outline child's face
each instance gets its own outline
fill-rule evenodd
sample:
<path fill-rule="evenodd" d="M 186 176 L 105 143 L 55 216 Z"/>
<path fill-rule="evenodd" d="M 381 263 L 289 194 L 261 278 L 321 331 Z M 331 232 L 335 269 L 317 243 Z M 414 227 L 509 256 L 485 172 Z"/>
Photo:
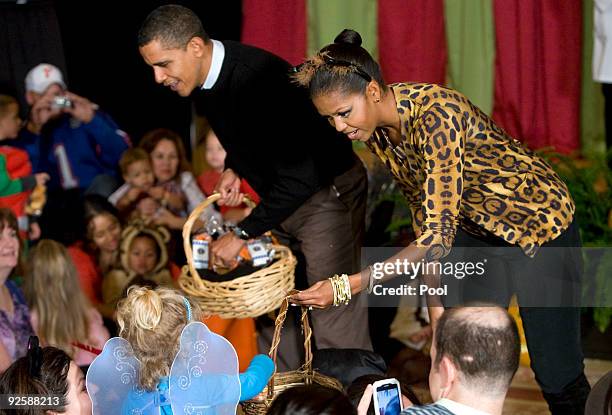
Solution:
<path fill-rule="evenodd" d="M 219 171 L 223 171 L 226 156 L 226 152 L 219 142 L 218 138 L 215 133 L 211 130 L 208 134 L 206 138 L 206 146 L 205 148 L 206 160 L 210 167 L 215 170 Z"/>
<path fill-rule="evenodd" d="M 153 186 L 154 182 L 154 178 L 152 169 L 149 160 L 138 160 L 133 162 L 128 166 L 127 171 L 123 179 L 132 186 L 144 190 L 148 190 Z"/>
<path fill-rule="evenodd" d="M 118 249 L 120 240 L 121 230 L 121 226 L 118 221 L 112 214 L 103 213 L 94 217 L 89 224 L 90 230 L 90 237 L 98 249 L 107 253 L 114 253 Z"/>
<path fill-rule="evenodd" d="M 20 119 L 18 114 L 19 108 L 17 104 L 13 103 L 7 106 L 7 112 L 0 119 L 0 140 L 5 139 L 12 139 L 16 138 L 20 129 L 21 124 L 22 120 Z"/>
<path fill-rule="evenodd" d="M 130 269 L 138 275 L 145 275 L 152 271 L 157 263 L 158 259 L 156 244 L 151 237 L 145 236 L 137 236 L 131 244 L 128 259 L 128 265 Z"/>

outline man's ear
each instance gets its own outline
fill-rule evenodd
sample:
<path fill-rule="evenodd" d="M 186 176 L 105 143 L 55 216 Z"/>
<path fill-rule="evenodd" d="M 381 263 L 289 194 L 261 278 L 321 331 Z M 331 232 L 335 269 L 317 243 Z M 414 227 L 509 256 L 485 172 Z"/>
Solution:
<path fill-rule="evenodd" d="M 201 38 L 197 36 L 193 36 L 190 40 L 187 45 L 187 49 L 191 51 L 195 56 L 199 58 L 203 56 L 206 50 L 206 45 L 205 41 Z"/>
<path fill-rule="evenodd" d="M 458 374 L 457 370 L 453 362 L 445 355 L 441 360 L 439 364 L 439 370 L 441 383 L 441 387 L 449 392 L 454 382 L 456 381 Z"/>

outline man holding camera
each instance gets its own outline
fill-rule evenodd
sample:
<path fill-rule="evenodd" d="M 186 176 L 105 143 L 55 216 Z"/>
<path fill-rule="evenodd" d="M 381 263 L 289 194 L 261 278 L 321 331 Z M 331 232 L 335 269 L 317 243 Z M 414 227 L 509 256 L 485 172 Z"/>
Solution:
<path fill-rule="evenodd" d="M 117 187 L 117 166 L 121 155 L 129 146 L 128 137 L 109 116 L 98 111 L 98 106 L 90 101 L 67 90 L 61 71 L 55 66 L 44 63 L 36 66 L 29 71 L 25 79 L 26 99 L 30 107 L 27 125 L 21 129 L 18 139 L 13 141 L 11 145 L 24 149 L 29 155 L 34 172 L 46 172 L 51 176 L 48 185 L 48 201 L 41 219 L 41 229 L 45 232 L 43 224 L 47 224 L 47 237 L 60 237 L 52 232 L 59 219 L 64 217 L 67 209 L 83 195 L 93 193 L 108 197 Z"/>
<path fill-rule="evenodd" d="M 110 193 L 116 181 L 116 169 L 120 156 L 128 146 L 125 133 L 121 131 L 110 117 L 98 111 L 98 106 L 86 99 L 68 91 L 61 72 L 57 67 L 49 64 L 39 64 L 28 72 L 25 81 L 27 102 L 31 106 L 27 126 L 21 130 L 19 137 L 13 144 L 26 150 L 29 154 L 34 172 L 45 171 L 50 174 L 49 189 L 72 189 L 77 188 L 85 191 L 94 183 L 98 189 L 91 189 L 96 193 Z"/>
<path fill-rule="evenodd" d="M 516 323 L 506 310 L 495 305 L 482 303 L 446 309 L 437 322 L 431 348 L 431 368 L 429 378 L 429 390 L 435 403 L 423 406 L 411 406 L 400 413 L 403 415 L 501 415 L 508 390 L 519 365 L 520 351 L 520 340 Z M 368 386 L 358 406 L 358 415 L 367 414 L 374 391 L 373 386 Z M 374 408 L 377 413 L 380 408 Z"/>

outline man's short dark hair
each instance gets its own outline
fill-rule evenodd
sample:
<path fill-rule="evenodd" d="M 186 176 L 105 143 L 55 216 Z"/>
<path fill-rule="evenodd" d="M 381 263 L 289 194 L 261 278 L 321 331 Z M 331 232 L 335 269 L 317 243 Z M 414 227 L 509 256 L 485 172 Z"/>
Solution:
<path fill-rule="evenodd" d="M 173 4 L 169 5 L 160 6 L 149 14 L 142 24 L 138 34 L 138 46 L 142 47 L 155 40 L 158 40 L 164 48 L 170 49 L 185 48 L 189 41 L 194 37 L 201 37 L 207 44 L 209 37 L 203 28 L 201 21 L 197 15 L 191 10 L 183 6 Z"/>
<path fill-rule="evenodd" d="M 505 394 L 518 367 L 520 355 L 520 341 L 516 324 L 506 310 L 494 305 L 479 305 L 446 309 L 439 320 L 435 336 L 436 358 L 433 364 L 437 367 L 444 356 L 448 357 L 459 371 L 463 381 L 472 389 L 491 395 Z"/>

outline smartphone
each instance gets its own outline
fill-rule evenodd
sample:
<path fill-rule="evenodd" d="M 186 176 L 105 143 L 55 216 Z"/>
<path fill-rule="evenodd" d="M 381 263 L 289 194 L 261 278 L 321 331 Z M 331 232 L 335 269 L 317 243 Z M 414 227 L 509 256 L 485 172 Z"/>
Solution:
<path fill-rule="evenodd" d="M 403 408 L 402 402 L 400 385 L 397 379 L 393 378 L 390 378 L 374 382 L 372 386 L 374 390 L 373 395 L 374 410 L 376 415 L 399 415 Z"/>

